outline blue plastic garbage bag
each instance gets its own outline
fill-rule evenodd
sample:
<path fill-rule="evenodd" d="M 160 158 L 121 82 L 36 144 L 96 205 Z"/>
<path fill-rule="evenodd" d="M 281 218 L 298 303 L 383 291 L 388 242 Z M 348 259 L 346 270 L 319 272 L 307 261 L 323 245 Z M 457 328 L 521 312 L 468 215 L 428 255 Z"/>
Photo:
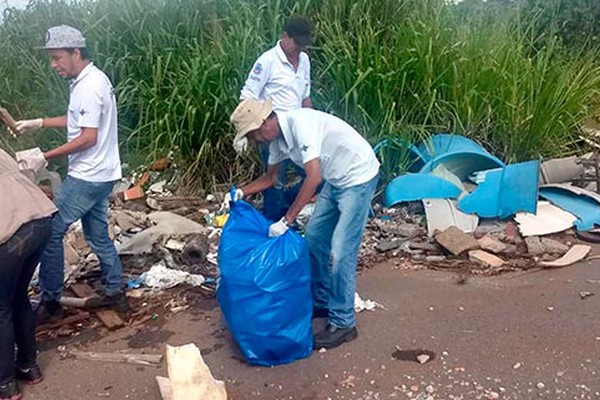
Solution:
<path fill-rule="evenodd" d="M 217 296 L 222 312 L 234 338 L 249 364 L 268 366 L 289 363 L 308 356 L 312 353 L 312 302 L 309 252 L 305 239 L 291 229 L 277 238 L 269 238 L 268 233 L 269 222 L 255 209 L 245 201 L 238 201 L 232 204 L 230 215 L 221 235 L 218 256 L 220 273 Z"/>

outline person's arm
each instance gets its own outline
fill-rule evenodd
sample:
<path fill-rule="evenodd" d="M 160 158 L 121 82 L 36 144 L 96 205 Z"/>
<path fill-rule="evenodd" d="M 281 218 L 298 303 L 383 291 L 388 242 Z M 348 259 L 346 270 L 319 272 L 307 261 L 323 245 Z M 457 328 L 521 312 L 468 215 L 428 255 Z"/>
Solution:
<path fill-rule="evenodd" d="M 54 149 L 44 153 L 44 157 L 48 160 L 59 157 L 83 151 L 96 145 L 97 141 L 97 136 L 98 128 L 82 128 L 80 136 Z"/>
<path fill-rule="evenodd" d="M 254 64 L 240 93 L 240 100 L 243 100 L 251 98 L 258 100 L 263 90 L 269 79 L 270 69 L 270 64 L 268 61 L 268 57 L 261 56 Z"/>
<path fill-rule="evenodd" d="M 312 98 L 308 97 L 302 100 L 302 107 L 305 108 L 313 108 Z"/>
<path fill-rule="evenodd" d="M 292 223 L 303 208 L 313 197 L 322 179 L 320 171 L 320 159 L 316 158 L 304 164 L 306 176 L 297 196 L 285 215 L 285 219 L 288 224 Z"/>
<path fill-rule="evenodd" d="M 42 124 L 43 128 L 66 128 L 67 126 L 67 117 L 68 116 L 65 115 L 57 117 L 43 118 Z"/>
<path fill-rule="evenodd" d="M 241 189 L 243 192 L 244 196 L 249 196 L 263 191 L 275 185 L 278 175 L 280 164 L 276 164 L 272 165 L 268 165 L 267 171 L 258 178 L 250 183 L 242 187 Z"/>

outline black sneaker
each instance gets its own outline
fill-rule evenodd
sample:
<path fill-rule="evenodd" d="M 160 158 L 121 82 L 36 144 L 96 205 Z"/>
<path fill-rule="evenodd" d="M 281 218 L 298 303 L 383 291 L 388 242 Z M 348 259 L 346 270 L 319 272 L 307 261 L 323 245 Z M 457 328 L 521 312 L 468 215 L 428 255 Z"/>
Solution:
<path fill-rule="evenodd" d="M 313 347 L 316 351 L 322 348 L 329 349 L 337 347 L 346 342 L 352 341 L 358 337 L 358 332 L 356 327 L 348 328 L 340 328 L 330 324 L 327 324 L 324 330 L 314 335 L 314 345 Z"/>
<path fill-rule="evenodd" d="M 16 379 L 24 382 L 28 384 L 37 384 L 43 380 L 43 376 L 37 364 L 35 364 L 28 368 L 23 368 L 17 367 L 15 374 Z"/>
<path fill-rule="evenodd" d="M 0 400 L 18 400 L 22 398 L 22 396 L 17 383 L 15 379 L 12 380 L 5 384 L 0 386 Z"/>
<path fill-rule="evenodd" d="M 329 309 L 323 308 L 314 307 L 313 310 L 312 315 L 312 319 L 321 318 L 328 318 Z"/>
<path fill-rule="evenodd" d="M 110 296 L 105 294 L 103 297 L 92 298 L 87 301 L 87 307 L 94 309 L 110 308 L 118 312 L 122 313 L 126 313 L 130 311 L 130 306 L 127 298 L 124 292 L 120 292 Z"/>
<path fill-rule="evenodd" d="M 37 325 L 41 325 L 48 324 L 60 321 L 63 317 L 63 311 L 62 307 L 58 301 L 42 301 L 38 307 L 35 312 Z"/>

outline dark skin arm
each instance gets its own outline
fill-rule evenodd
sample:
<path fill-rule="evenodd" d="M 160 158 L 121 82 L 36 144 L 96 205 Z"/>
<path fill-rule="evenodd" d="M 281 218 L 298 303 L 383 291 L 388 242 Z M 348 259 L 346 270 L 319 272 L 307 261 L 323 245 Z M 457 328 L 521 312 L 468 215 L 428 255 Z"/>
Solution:
<path fill-rule="evenodd" d="M 82 128 L 80 136 L 56 148 L 44 153 L 44 157 L 48 160 L 59 157 L 83 151 L 96 145 L 97 141 L 97 128 Z M 46 124 L 46 118 L 44 121 L 44 127 L 51 127 Z M 55 120 L 53 118 L 47 120 Z"/>

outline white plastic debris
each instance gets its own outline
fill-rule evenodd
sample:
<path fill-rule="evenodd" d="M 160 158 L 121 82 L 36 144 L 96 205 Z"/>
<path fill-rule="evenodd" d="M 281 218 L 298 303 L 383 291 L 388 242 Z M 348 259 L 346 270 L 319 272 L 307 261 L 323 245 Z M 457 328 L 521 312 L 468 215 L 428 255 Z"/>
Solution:
<path fill-rule="evenodd" d="M 149 271 L 143 273 L 140 278 L 144 285 L 154 289 L 166 289 L 171 288 L 183 283 L 187 283 L 194 286 L 199 286 L 205 282 L 205 278 L 201 275 L 196 275 L 185 272 L 167 268 L 162 261 L 151 267 Z"/>
<path fill-rule="evenodd" d="M 354 309 L 356 313 L 357 313 L 361 312 L 365 310 L 370 311 L 374 310 L 377 308 L 384 308 L 382 305 L 372 300 L 367 300 L 369 299 L 364 300 L 359 296 L 358 292 L 355 292 L 354 301 Z"/>

